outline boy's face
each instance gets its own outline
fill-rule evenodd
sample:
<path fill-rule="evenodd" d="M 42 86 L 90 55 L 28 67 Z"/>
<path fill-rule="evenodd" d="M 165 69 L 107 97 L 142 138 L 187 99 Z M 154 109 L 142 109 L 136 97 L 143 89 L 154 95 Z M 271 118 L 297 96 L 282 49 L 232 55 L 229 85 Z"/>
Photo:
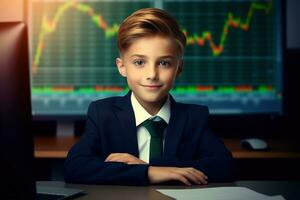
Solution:
<path fill-rule="evenodd" d="M 123 53 L 121 58 L 116 58 L 116 64 L 121 75 L 127 78 L 127 83 L 137 99 L 142 105 L 156 105 L 161 106 L 165 100 L 170 89 L 171 89 L 176 78 L 182 72 L 182 61 L 178 56 L 175 42 L 168 38 L 157 36 L 152 37 L 146 37 L 138 39 L 132 43 L 130 47 Z"/>

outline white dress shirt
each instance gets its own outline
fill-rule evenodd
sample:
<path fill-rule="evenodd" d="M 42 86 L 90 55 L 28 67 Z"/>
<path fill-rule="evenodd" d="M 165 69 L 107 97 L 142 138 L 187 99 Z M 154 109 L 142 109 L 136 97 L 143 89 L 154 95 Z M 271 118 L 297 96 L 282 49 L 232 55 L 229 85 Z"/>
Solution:
<path fill-rule="evenodd" d="M 149 159 L 150 145 L 151 136 L 147 129 L 141 125 L 145 120 L 154 118 L 157 116 L 161 117 L 167 124 L 169 123 L 170 115 L 170 100 L 168 96 L 168 98 L 162 107 L 157 114 L 153 116 L 147 112 L 137 100 L 135 96 L 132 91 L 131 98 L 131 103 L 133 108 L 137 130 L 137 137 L 139 152 L 139 158 L 147 163 L 149 163 Z M 164 137 L 166 133 L 166 128 L 164 131 Z"/>

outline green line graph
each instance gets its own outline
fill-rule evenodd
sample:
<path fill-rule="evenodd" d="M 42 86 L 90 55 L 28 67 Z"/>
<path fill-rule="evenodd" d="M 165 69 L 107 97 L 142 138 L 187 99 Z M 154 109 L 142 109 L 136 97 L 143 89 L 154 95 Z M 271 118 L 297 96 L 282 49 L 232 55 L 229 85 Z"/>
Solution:
<path fill-rule="evenodd" d="M 218 0 L 211 1 L 195 0 L 162 0 L 157 5 L 157 1 L 137 0 L 133 1 L 119 0 L 75 0 L 57 1 L 31 0 L 31 33 L 31 62 L 33 102 L 39 101 L 43 102 L 41 106 L 34 102 L 32 107 L 38 111 L 53 95 L 71 95 L 75 102 L 79 95 L 86 95 L 85 103 L 79 106 L 83 109 L 91 99 L 100 98 L 117 94 L 124 94 L 128 89 L 125 80 L 121 78 L 115 66 L 115 59 L 118 55 L 116 36 L 119 26 L 123 19 L 133 12 L 141 8 L 152 7 L 159 5 L 177 19 L 187 37 L 187 45 L 184 57 L 184 71 L 178 80 L 172 93 L 177 97 L 197 100 L 199 94 L 213 94 L 207 98 L 215 99 L 226 94 L 236 95 L 242 93 L 272 94 L 279 96 L 271 98 L 280 98 L 280 73 L 281 65 L 279 57 L 281 44 L 278 28 L 278 9 L 279 1 L 259 1 L 247 0 L 228 1 Z"/>
<path fill-rule="evenodd" d="M 166 1 L 163 8 L 170 12 L 188 32 L 192 38 L 188 42 L 192 44 L 187 46 L 185 57 L 185 66 L 187 69 L 178 84 L 192 83 L 217 86 L 220 85 L 248 85 L 255 86 L 263 84 L 268 85 L 274 83 L 274 74 L 276 74 L 276 42 L 276 36 L 274 33 L 276 25 L 273 7 L 273 2 L 267 1 Z M 199 33 L 202 38 L 212 38 L 205 42 L 199 38 Z"/>

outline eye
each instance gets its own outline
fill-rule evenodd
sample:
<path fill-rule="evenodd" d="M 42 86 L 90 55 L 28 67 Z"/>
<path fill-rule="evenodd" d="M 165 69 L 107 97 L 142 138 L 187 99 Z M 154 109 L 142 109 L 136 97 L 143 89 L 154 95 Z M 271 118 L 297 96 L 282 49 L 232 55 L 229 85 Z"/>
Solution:
<path fill-rule="evenodd" d="M 137 59 L 139 60 L 135 60 L 134 59 L 133 64 L 137 66 L 141 66 L 145 64 L 145 61 L 141 59 Z"/>
<path fill-rule="evenodd" d="M 166 60 L 161 60 L 159 64 L 161 66 L 166 68 L 171 66 L 171 62 Z"/>

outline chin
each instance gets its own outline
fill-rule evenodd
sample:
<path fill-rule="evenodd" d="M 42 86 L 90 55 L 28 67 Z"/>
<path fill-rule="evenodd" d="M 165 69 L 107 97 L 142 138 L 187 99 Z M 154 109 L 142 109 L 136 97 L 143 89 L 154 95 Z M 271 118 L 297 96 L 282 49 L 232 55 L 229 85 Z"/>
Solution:
<path fill-rule="evenodd" d="M 143 95 L 141 99 L 145 102 L 151 103 L 155 103 L 159 102 L 167 96 L 167 94 L 162 95 L 152 94 L 145 94 L 147 95 Z"/>

